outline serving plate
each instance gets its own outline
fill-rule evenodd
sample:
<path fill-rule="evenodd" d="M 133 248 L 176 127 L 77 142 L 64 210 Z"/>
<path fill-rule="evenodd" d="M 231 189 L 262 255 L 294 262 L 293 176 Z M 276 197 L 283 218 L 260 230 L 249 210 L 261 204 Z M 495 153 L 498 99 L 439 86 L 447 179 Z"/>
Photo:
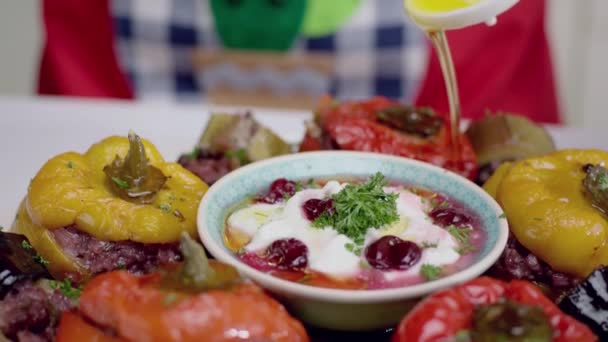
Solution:
<path fill-rule="evenodd" d="M 97 100 L 19 97 L 0 97 L 0 140 L 2 163 L 0 170 L 0 185 L 2 189 L 0 199 L 0 226 L 9 227 L 13 220 L 18 204 L 26 193 L 29 181 L 48 158 L 66 150 L 83 151 L 92 143 L 112 134 L 124 135 L 131 129 L 155 143 L 163 155 L 170 160 L 176 159 L 178 155 L 191 149 L 206 124 L 210 112 L 242 110 L 246 108 L 212 107 L 198 103 L 185 105 L 180 105 L 164 102 L 101 101 Z M 261 108 L 250 108 L 260 122 L 272 129 L 288 142 L 295 143 L 300 141 L 304 133 L 304 121 L 310 118 L 310 113 L 284 110 L 279 111 Z M 558 148 L 576 147 L 608 149 L 608 141 L 598 139 L 603 133 L 591 128 L 584 129 L 578 128 L 550 126 L 549 130 L 556 142 Z M 336 334 L 310 328 L 309 332 L 314 341 L 355 340 L 380 340 L 388 338 L 388 334 Z"/>

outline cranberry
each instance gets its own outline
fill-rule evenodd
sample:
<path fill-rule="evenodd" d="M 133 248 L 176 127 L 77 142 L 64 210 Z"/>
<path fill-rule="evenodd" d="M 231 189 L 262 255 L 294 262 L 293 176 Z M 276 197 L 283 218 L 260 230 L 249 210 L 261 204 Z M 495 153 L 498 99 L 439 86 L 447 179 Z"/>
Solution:
<path fill-rule="evenodd" d="M 445 227 L 452 225 L 460 227 L 466 226 L 471 222 L 471 218 L 465 213 L 462 210 L 454 208 L 434 208 L 429 214 L 435 224 Z"/>
<path fill-rule="evenodd" d="M 295 195 L 296 189 L 296 182 L 288 180 L 284 178 L 276 179 L 270 186 L 269 191 L 264 197 L 258 199 L 258 201 L 273 204 L 287 197 Z"/>
<path fill-rule="evenodd" d="M 369 264 L 374 268 L 381 270 L 406 270 L 408 269 L 419 261 L 421 257 L 421 248 L 413 242 L 409 241 L 405 241 L 395 236 L 384 236 L 368 246 L 365 250 L 365 256 Z"/>
<path fill-rule="evenodd" d="M 333 199 L 327 199 L 323 200 L 319 199 L 308 199 L 303 205 L 303 210 L 308 220 L 313 221 L 322 214 L 327 211 L 331 216 L 335 211 L 333 204 Z"/>
<path fill-rule="evenodd" d="M 308 261 L 308 248 L 299 240 L 292 238 L 275 240 L 266 250 L 265 257 L 266 261 L 280 270 L 301 271 L 306 268 Z"/>

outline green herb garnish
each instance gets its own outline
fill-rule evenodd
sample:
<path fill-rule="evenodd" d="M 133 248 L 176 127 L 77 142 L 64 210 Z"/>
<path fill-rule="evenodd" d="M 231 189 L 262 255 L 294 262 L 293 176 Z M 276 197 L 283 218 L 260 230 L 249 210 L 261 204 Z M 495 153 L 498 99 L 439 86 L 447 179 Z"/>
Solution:
<path fill-rule="evenodd" d="M 464 255 L 472 252 L 476 250 L 476 247 L 471 244 L 469 240 L 470 234 L 473 230 L 469 227 L 460 228 L 453 225 L 449 225 L 446 229 L 457 241 L 460 245 L 458 249 L 456 250 L 459 254 Z"/>
<path fill-rule="evenodd" d="M 72 169 L 74 167 L 74 163 L 72 161 L 68 161 L 66 165 L 68 168 Z"/>
<path fill-rule="evenodd" d="M 425 241 L 423 243 L 422 241 L 421 247 L 425 249 L 428 248 L 436 248 L 438 247 L 438 243 L 433 243 Z"/>
<path fill-rule="evenodd" d="M 324 212 L 312 222 L 312 226 L 318 228 L 322 228 L 330 226 L 338 232 L 354 240 L 356 244 L 362 243 L 365 235 L 369 228 L 379 228 L 396 221 L 399 219 L 396 206 L 396 200 L 399 196 L 394 193 L 386 193 L 383 188 L 388 182 L 384 180 L 384 176 L 378 172 L 366 183 L 356 185 L 350 184 L 340 191 L 332 196 L 334 211 L 333 213 Z"/>
<path fill-rule="evenodd" d="M 438 266 L 430 264 L 423 264 L 421 267 L 420 271 L 420 275 L 426 279 L 428 281 L 434 280 L 438 278 L 442 270 L 442 268 Z"/>
<path fill-rule="evenodd" d="M 188 158 L 191 160 L 196 160 L 201 152 L 201 149 L 198 147 L 194 147 L 192 151 L 188 154 Z"/>
<path fill-rule="evenodd" d="M 346 245 L 345 243 L 345 248 L 349 251 L 356 255 L 360 255 L 363 247 L 362 244 L 354 243 L 347 243 Z"/>
<path fill-rule="evenodd" d="M 304 187 L 303 183 L 299 180 L 297 182 L 296 180 L 295 187 L 295 192 L 297 192 L 301 191 Z"/>
<path fill-rule="evenodd" d="M 25 250 L 31 250 L 33 248 L 30 243 L 26 240 L 23 240 L 21 243 L 21 247 Z"/>
<path fill-rule="evenodd" d="M 124 189 L 128 189 L 129 187 L 129 183 L 117 177 L 111 177 L 111 180 L 118 185 L 119 188 Z"/>
<path fill-rule="evenodd" d="M 163 304 L 166 306 L 168 306 L 175 302 L 177 299 L 178 298 L 176 293 L 172 292 L 170 292 L 165 296 L 163 300 Z"/>
<path fill-rule="evenodd" d="M 504 212 L 497 218 L 504 219 L 506 218 L 506 214 Z"/>
<path fill-rule="evenodd" d="M 449 225 L 446 229 L 460 244 L 464 244 L 468 242 L 469 236 L 471 232 L 471 228 L 466 227 L 462 228 L 460 228 L 454 225 Z"/>
<path fill-rule="evenodd" d="M 168 213 L 171 212 L 171 207 L 170 205 L 166 203 L 163 203 L 159 205 L 159 209 L 161 209 L 163 211 Z"/>
<path fill-rule="evenodd" d="M 126 270 L 126 265 L 122 263 L 119 263 L 115 269 L 118 270 Z"/>
<path fill-rule="evenodd" d="M 74 287 L 69 279 L 65 279 L 63 282 L 55 280 L 49 280 L 49 286 L 53 289 L 59 289 L 66 298 L 74 300 L 79 298 L 82 290 L 82 286 L 80 287 Z"/>
<path fill-rule="evenodd" d="M 361 268 L 366 269 L 370 269 L 372 268 L 370 264 L 365 260 L 361 260 L 359 264 Z"/>
<path fill-rule="evenodd" d="M 249 160 L 248 159 L 247 150 L 243 148 L 235 150 L 228 150 L 224 152 L 224 156 L 227 158 L 236 158 L 238 159 L 240 164 L 243 165 L 248 164 Z"/>
<path fill-rule="evenodd" d="M 49 261 L 48 261 L 41 256 L 40 255 L 36 255 L 32 257 L 34 261 L 42 266 L 47 267 L 49 265 Z"/>
<path fill-rule="evenodd" d="M 469 342 L 472 340 L 471 337 L 471 332 L 468 330 L 459 330 L 454 337 L 454 342 Z"/>

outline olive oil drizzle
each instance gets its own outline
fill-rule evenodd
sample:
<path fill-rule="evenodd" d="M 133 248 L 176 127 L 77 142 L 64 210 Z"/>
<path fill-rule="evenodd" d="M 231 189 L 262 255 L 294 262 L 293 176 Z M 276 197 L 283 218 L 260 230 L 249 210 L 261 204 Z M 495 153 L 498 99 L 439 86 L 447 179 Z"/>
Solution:
<path fill-rule="evenodd" d="M 453 62 L 446 34 L 443 30 L 427 32 L 436 51 L 442 70 L 448 98 L 450 113 L 450 126 L 451 130 L 450 135 L 451 160 L 456 168 L 460 166 L 461 146 L 459 137 L 460 135 L 460 126 L 461 108 L 455 68 Z"/>

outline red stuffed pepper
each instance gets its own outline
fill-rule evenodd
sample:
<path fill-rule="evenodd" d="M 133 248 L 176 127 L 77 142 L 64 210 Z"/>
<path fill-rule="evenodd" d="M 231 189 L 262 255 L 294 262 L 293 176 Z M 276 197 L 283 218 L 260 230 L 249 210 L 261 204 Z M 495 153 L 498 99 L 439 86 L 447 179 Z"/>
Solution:
<path fill-rule="evenodd" d="M 452 156 L 449 121 L 434 113 L 432 109 L 407 106 L 383 97 L 375 97 L 369 100 L 338 103 L 328 97 L 322 100 L 316 112 L 314 121 L 308 125 L 306 135 L 300 147 L 300 151 L 310 151 L 324 149 L 356 150 L 396 155 L 420 160 L 450 169 L 470 179 L 474 179 L 477 172 L 476 156 L 468 139 L 464 134 L 460 135 L 461 152 L 457 159 Z"/>
<path fill-rule="evenodd" d="M 393 338 L 393 342 L 414 341 L 418 342 L 437 341 L 473 341 L 477 342 L 494 341 L 530 341 L 577 342 L 598 341 L 596 337 L 587 326 L 566 315 L 535 286 L 531 283 L 517 280 L 509 283 L 487 277 L 480 277 L 465 284 L 436 293 L 423 300 L 401 321 Z"/>

